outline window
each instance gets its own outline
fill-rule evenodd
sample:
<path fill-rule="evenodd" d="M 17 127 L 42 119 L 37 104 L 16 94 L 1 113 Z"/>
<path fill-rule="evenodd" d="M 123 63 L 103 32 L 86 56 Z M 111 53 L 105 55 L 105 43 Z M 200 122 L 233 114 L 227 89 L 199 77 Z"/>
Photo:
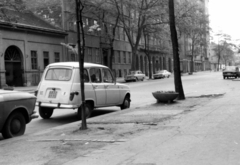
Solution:
<path fill-rule="evenodd" d="M 92 60 L 92 54 L 91 50 L 92 52 L 91 48 L 87 48 L 87 58 L 88 60 L 86 61 L 91 62 Z"/>
<path fill-rule="evenodd" d="M 103 69 L 103 82 L 108 83 L 113 83 L 114 81 L 111 73 L 109 69 Z"/>
<path fill-rule="evenodd" d="M 72 74 L 72 70 L 70 69 L 65 69 L 54 68 L 50 69 L 47 71 L 45 79 L 48 80 L 63 81 L 69 81 L 71 78 Z"/>
<path fill-rule="evenodd" d="M 99 50 L 100 49 L 96 49 L 96 63 L 100 63 Z"/>
<path fill-rule="evenodd" d="M 126 52 L 123 52 L 123 61 L 125 65 L 126 63 Z"/>
<path fill-rule="evenodd" d="M 37 69 L 37 64 L 38 66 L 37 61 L 37 51 L 31 51 L 31 63 L 32 69 Z"/>
<path fill-rule="evenodd" d="M 92 48 L 92 54 L 91 58 L 92 56 L 92 61 L 91 62 L 95 63 L 96 61 L 96 49 L 94 48 Z"/>
<path fill-rule="evenodd" d="M 70 61 L 75 61 L 76 60 L 75 55 L 76 54 L 71 54 L 70 57 Z"/>
<path fill-rule="evenodd" d="M 115 35 L 116 39 L 120 39 L 120 34 L 119 27 L 116 27 L 116 31 L 115 32 L 116 34 Z"/>
<path fill-rule="evenodd" d="M 122 72 L 120 68 L 119 71 L 119 77 L 122 77 Z"/>
<path fill-rule="evenodd" d="M 55 52 L 54 54 L 55 62 L 60 62 L 60 53 L 59 52 Z"/>
<path fill-rule="evenodd" d="M 124 77 L 127 76 L 127 71 L 128 70 L 124 69 Z"/>
<path fill-rule="evenodd" d="M 131 63 L 131 52 L 129 52 L 129 63 Z"/>
<path fill-rule="evenodd" d="M 120 65 L 121 61 L 121 53 L 122 52 L 118 51 L 118 62 Z"/>
<path fill-rule="evenodd" d="M 74 22 L 69 22 L 69 31 L 74 31 Z"/>
<path fill-rule="evenodd" d="M 112 63 L 115 63 L 115 52 L 112 56 Z"/>
<path fill-rule="evenodd" d="M 75 83 L 79 83 L 80 82 L 80 78 L 79 69 L 77 69 L 79 68 L 75 69 L 74 80 Z M 85 68 L 84 70 L 84 82 L 87 83 L 91 80 L 89 80 L 89 75 L 87 70 Z"/>
<path fill-rule="evenodd" d="M 99 83 L 102 82 L 101 77 L 101 70 L 98 68 L 91 68 L 90 71 L 91 82 L 95 83 Z"/>
<path fill-rule="evenodd" d="M 44 60 L 43 58 L 44 69 L 49 63 L 49 52 L 45 51 L 43 52 L 43 56 Z"/>

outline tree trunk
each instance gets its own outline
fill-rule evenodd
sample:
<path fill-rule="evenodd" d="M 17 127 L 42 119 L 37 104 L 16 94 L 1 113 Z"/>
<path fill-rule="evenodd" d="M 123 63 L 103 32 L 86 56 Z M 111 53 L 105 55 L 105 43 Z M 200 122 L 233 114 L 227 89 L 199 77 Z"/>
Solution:
<path fill-rule="evenodd" d="M 137 69 L 136 66 L 136 61 L 137 63 L 136 59 L 137 53 L 137 48 L 133 47 L 132 50 L 132 59 L 131 70 L 136 70 Z"/>
<path fill-rule="evenodd" d="M 195 72 L 194 71 L 194 45 L 192 43 L 192 51 L 191 64 L 191 73 Z"/>
<path fill-rule="evenodd" d="M 81 47 L 81 42 L 80 27 L 80 25 L 83 32 L 83 25 L 81 12 L 83 11 L 80 9 L 84 7 L 82 5 L 81 7 L 81 2 L 80 0 L 76 0 L 76 9 L 77 27 L 77 38 L 78 38 L 77 42 L 78 46 L 79 64 L 80 72 L 79 71 L 80 77 L 80 83 L 81 95 L 82 103 L 80 109 L 81 107 L 81 111 L 82 121 L 80 129 L 82 130 L 86 130 L 87 128 L 86 118 L 85 111 L 85 98 L 84 75 L 84 55 L 85 51 L 84 50 L 85 46 L 84 31 L 82 34 L 82 45 Z"/>
<path fill-rule="evenodd" d="M 182 84 L 180 68 L 180 63 L 178 47 L 178 41 L 176 28 L 175 23 L 174 6 L 174 0 L 169 0 L 169 14 L 170 26 L 171 36 L 173 52 L 174 64 L 174 75 L 175 91 L 179 93 L 178 99 L 180 100 L 184 100 L 185 98 L 185 97 Z"/>
<path fill-rule="evenodd" d="M 150 57 L 149 53 L 148 55 L 148 59 L 149 65 L 149 79 L 152 79 L 152 68 L 151 70 L 152 67 Z"/>
<path fill-rule="evenodd" d="M 112 71 L 113 67 L 113 63 L 114 49 L 112 45 L 111 44 L 110 52 L 110 56 L 109 67 Z"/>

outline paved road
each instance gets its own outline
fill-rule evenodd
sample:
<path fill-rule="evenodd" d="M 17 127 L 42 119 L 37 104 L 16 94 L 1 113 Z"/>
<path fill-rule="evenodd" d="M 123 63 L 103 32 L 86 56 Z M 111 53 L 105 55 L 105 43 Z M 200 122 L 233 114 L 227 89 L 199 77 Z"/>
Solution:
<path fill-rule="evenodd" d="M 199 72 L 192 75 L 183 75 L 182 78 L 184 89 L 186 96 L 192 96 L 197 95 L 198 91 L 204 89 L 207 93 L 212 93 L 214 89 L 214 93 L 223 92 L 230 89 L 222 88 L 222 87 L 227 85 L 232 80 L 223 80 L 220 72 Z M 126 83 L 130 86 L 131 90 L 131 97 L 132 101 L 130 106 L 134 108 L 141 106 L 149 104 L 156 102 L 151 93 L 158 90 L 174 90 L 174 80 L 172 75 L 170 78 L 143 81 Z M 27 125 L 27 129 L 26 130 L 25 135 L 29 135 L 40 131 L 58 126 L 74 122 L 78 120 L 76 116 L 76 110 L 56 110 L 50 120 L 43 120 L 40 116 L 38 119 L 34 119 L 31 123 Z M 121 110 L 119 107 L 110 107 L 108 108 L 103 108 L 99 109 L 93 113 L 93 116 L 103 115 L 104 114 Z"/>

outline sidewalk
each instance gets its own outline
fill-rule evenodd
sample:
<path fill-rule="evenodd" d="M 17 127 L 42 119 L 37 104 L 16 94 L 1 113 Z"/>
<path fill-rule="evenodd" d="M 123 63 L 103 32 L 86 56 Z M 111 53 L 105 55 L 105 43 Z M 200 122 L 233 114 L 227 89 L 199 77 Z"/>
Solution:
<path fill-rule="evenodd" d="M 25 135 L 20 137 L 7 140 L 0 144 L 0 165 L 7 165 L 85 165 L 168 165 L 201 165 L 210 164 L 217 165 L 240 164 L 240 139 L 240 134 L 239 130 L 240 122 L 239 100 L 240 96 L 240 87 L 237 82 L 226 95 L 216 90 L 211 90 L 208 95 L 200 91 L 186 95 L 187 99 L 183 101 L 177 101 L 171 104 L 155 103 L 151 103 L 147 106 L 129 109 L 112 113 L 106 115 L 88 119 L 88 129 L 84 131 L 79 130 L 81 122 L 76 122 L 41 131 L 32 135 Z"/>
<path fill-rule="evenodd" d="M 240 136 L 236 128 L 240 125 L 239 121 L 240 115 L 239 108 L 240 104 L 236 97 L 240 97 L 236 90 L 232 93 L 222 96 L 218 92 L 218 95 L 204 96 L 202 92 L 195 93 L 196 97 L 190 97 L 183 101 L 177 101 L 171 104 L 154 103 L 146 106 L 130 109 L 88 119 L 88 129 L 84 131 L 79 131 L 80 122 L 76 122 L 56 127 L 39 132 L 29 136 L 25 135 L 20 137 L 7 140 L 0 144 L 0 165 L 56 165 L 137 165 L 141 165 L 180 164 L 184 165 L 209 164 L 237 164 L 240 160 L 238 153 L 240 153 L 240 147 L 238 147 Z M 231 128 L 231 120 L 225 120 L 231 117 L 234 117 L 235 126 Z M 230 155 L 232 159 L 230 163 L 227 157 L 230 147 L 233 149 Z M 220 151 L 221 157 L 216 156 Z M 214 162 L 218 159 L 217 163 Z M 219 124 L 224 123 L 224 125 Z M 225 139 L 230 138 L 230 140 Z"/>

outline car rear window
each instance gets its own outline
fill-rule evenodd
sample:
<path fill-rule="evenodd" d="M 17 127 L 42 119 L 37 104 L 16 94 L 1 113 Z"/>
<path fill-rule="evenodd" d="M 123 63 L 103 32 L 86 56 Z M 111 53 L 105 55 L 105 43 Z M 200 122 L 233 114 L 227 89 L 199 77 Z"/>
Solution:
<path fill-rule="evenodd" d="M 60 68 L 50 68 L 47 72 L 45 78 L 45 80 L 49 80 L 62 81 L 69 81 L 71 79 L 72 73 L 72 69 Z"/>

